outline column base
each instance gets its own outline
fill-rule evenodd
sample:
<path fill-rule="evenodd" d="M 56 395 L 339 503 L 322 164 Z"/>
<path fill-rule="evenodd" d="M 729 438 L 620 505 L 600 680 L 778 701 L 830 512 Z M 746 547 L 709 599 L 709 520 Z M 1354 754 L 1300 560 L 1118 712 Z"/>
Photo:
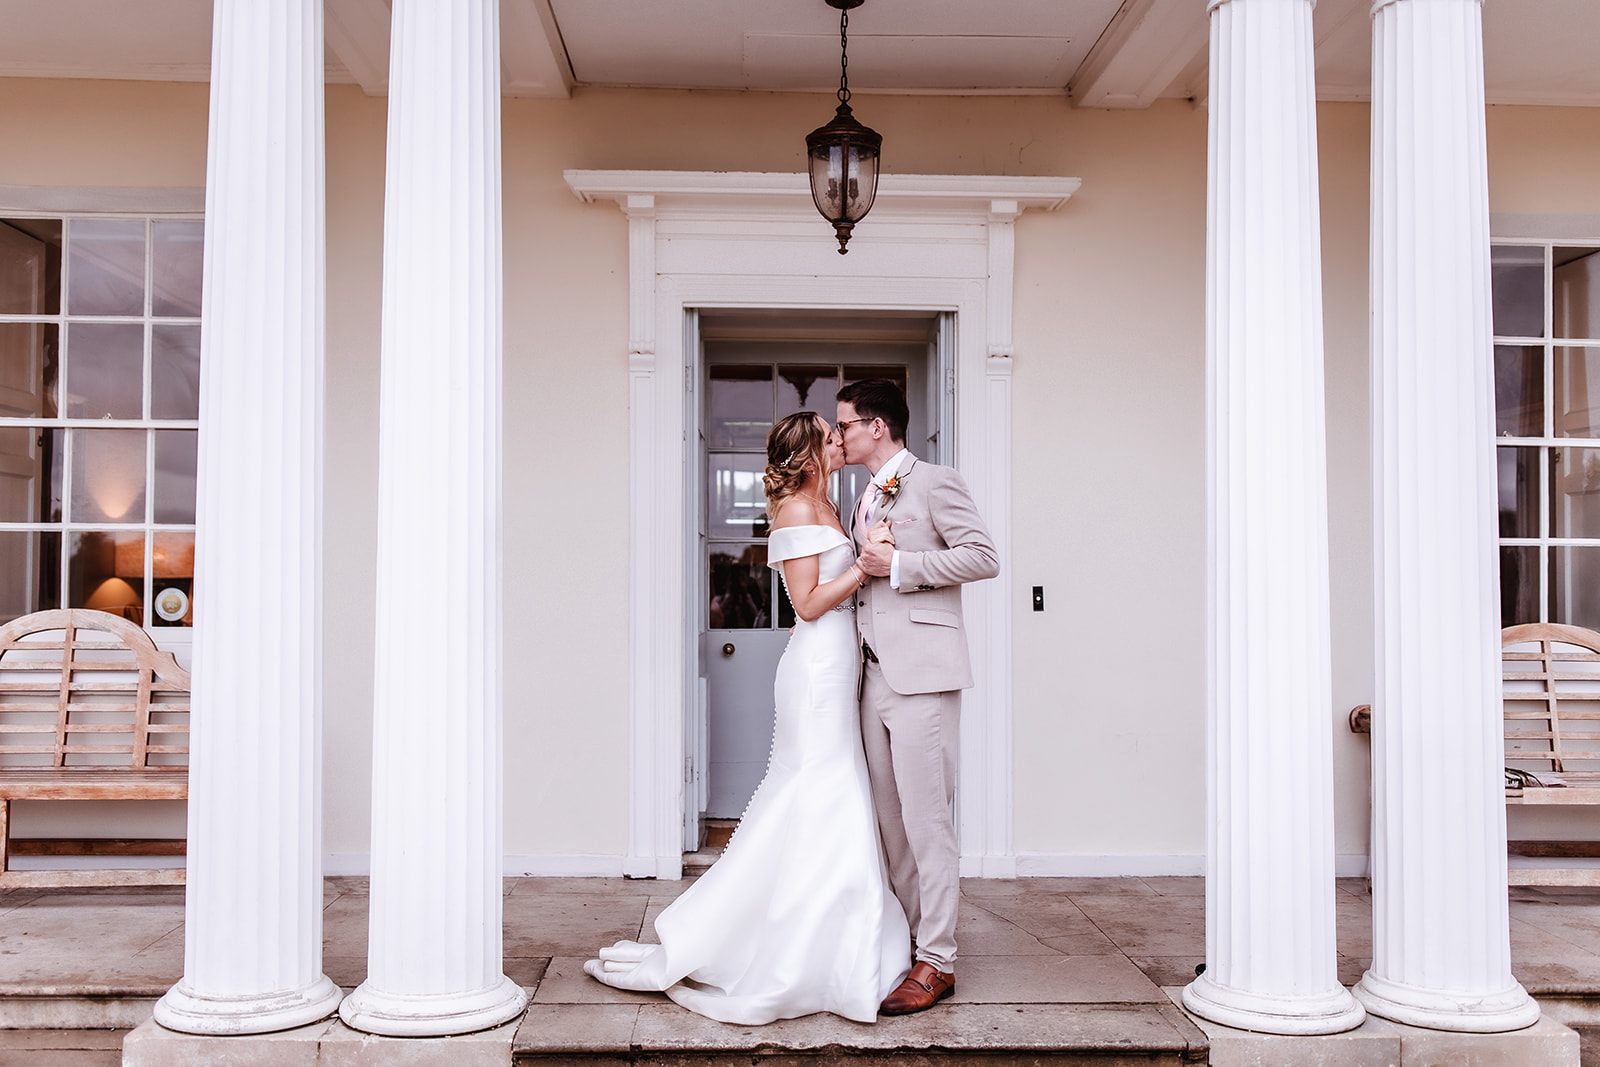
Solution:
<path fill-rule="evenodd" d="M 1515 980 L 1509 989 L 1479 996 L 1466 993 L 1417 987 L 1380 978 L 1370 969 L 1353 989 L 1354 996 L 1374 1015 L 1409 1025 L 1439 1030 L 1473 1033 L 1498 1033 L 1523 1029 L 1535 1024 L 1540 1018 L 1540 1006 Z"/>
<path fill-rule="evenodd" d="M 1344 987 L 1338 985 L 1322 994 L 1299 997 L 1279 997 L 1252 993 L 1222 986 L 1202 975 L 1182 990 L 1182 1006 L 1197 1016 L 1235 1029 L 1281 1035 L 1304 1036 L 1340 1033 L 1359 1027 L 1367 1016 L 1363 1008 Z"/>
<path fill-rule="evenodd" d="M 415 995 L 385 992 L 372 987 L 370 979 L 351 993 L 339 1007 L 340 1018 L 351 1028 L 383 1036 L 406 1037 L 425 1037 L 464 1034 L 497 1026 L 519 1015 L 527 1005 L 527 992 L 502 975 L 497 986 L 475 992 Z"/>
<path fill-rule="evenodd" d="M 166 1029 L 183 1033 L 212 1036 L 270 1033 L 300 1027 L 331 1016 L 339 1006 L 342 992 L 326 975 L 318 975 L 316 980 L 300 990 L 244 997 L 213 997 L 191 991 L 181 980 L 155 1004 L 153 1019 Z"/>

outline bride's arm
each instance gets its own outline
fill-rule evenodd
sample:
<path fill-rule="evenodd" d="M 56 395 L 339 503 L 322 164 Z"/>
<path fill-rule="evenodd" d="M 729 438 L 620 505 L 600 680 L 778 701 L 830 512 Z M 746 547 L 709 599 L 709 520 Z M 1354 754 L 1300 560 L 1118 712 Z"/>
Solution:
<path fill-rule="evenodd" d="M 799 618 L 811 623 L 855 593 L 866 580 L 866 574 L 857 561 L 841 575 L 820 584 L 819 554 L 782 561 L 782 565 L 790 599 Z M 774 521 L 773 530 L 791 526 L 817 524 L 818 518 L 814 506 L 802 499 L 793 497 L 783 503 Z"/>
<path fill-rule="evenodd" d="M 819 555 L 811 555 L 787 560 L 782 563 L 791 602 L 798 616 L 805 621 L 812 622 L 853 595 L 864 581 L 860 567 L 853 563 L 845 573 L 819 585 Z"/>

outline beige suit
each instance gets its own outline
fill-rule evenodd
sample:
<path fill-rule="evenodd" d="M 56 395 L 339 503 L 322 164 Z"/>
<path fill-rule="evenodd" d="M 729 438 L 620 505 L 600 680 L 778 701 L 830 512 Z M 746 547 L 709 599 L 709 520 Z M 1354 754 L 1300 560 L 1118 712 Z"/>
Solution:
<path fill-rule="evenodd" d="M 896 496 L 879 501 L 872 520 L 889 519 L 899 555 L 899 589 L 892 588 L 888 578 L 872 578 L 857 596 L 857 623 L 864 645 L 874 654 L 864 662 L 861 715 L 864 747 L 893 889 L 906 911 L 919 958 L 945 972 L 952 972 L 956 953 L 954 936 L 959 892 L 959 855 L 950 810 L 955 788 L 961 690 L 973 684 L 961 603 L 961 583 L 995 577 L 999 570 L 996 551 L 962 477 L 954 469 L 912 459 L 901 461 Z M 859 551 L 867 532 L 857 520 L 859 504 L 851 513 L 850 534 Z"/>

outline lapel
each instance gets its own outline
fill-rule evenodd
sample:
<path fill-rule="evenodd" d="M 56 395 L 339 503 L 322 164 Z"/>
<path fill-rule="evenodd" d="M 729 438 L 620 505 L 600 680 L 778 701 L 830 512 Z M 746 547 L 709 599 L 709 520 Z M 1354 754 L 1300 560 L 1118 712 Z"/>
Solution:
<path fill-rule="evenodd" d="M 918 461 L 917 457 L 908 455 L 906 463 L 895 473 L 894 478 L 901 480 L 900 490 L 892 497 L 886 497 L 879 506 L 873 520 L 881 518 L 890 513 L 898 502 L 905 488 L 903 482 L 904 478 L 910 473 Z"/>

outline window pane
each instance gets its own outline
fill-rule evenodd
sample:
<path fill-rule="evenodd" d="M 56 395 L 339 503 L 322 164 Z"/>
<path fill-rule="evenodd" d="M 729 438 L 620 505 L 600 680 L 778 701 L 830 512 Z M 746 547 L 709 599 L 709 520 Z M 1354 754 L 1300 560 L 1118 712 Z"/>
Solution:
<path fill-rule="evenodd" d="M 142 417 L 143 361 L 144 327 L 138 323 L 118 324 L 73 323 L 68 327 L 67 417 L 135 419 Z"/>
<path fill-rule="evenodd" d="M 194 564 L 194 533 L 158 532 L 153 537 L 152 577 L 154 581 L 150 622 L 151 626 L 192 626 L 192 587 Z"/>
<path fill-rule="evenodd" d="M 818 412 L 831 424 L 834 420 L 836 404 L 834 399 L 839 387 L 837 366 L 796 366 L 778 366 L 777 418 L 802 410 L 812 410 Z"/>
<path fill-rule="evenodd" d="M 1554 350 L 1555 432 L 1557 436 L 1580 437 L 1600 437 L 1600 349 L 1568 347 L 1559 347 Z"/>
<path fill-rule="evenodd" d="M 1538 523 L 1538 465 L 1541 448 L 1503 446 L 1497 449 L 1499 513 L 1500 537 L 1505 538 L 1530 538 L 1539 536 Z"/>
<path fill-rule="evenodd" d="M 907 381 L 908 371 L 906 365 L 858 365 L 844 367 L 844 384 L 848 385 L 856 381 L 878 378 L 887 379 L 897 385 L 903 395 L 910 396 Z"/>
<path fill-rule="evenodd" d="M 707 488 L 708 534 L 711 538 L 732 538 L 765 537 L 768 529 L 762 475 L 766 465 L 765 455 L 744 454 L 712 454 L 709 458 L 709 475 Z"/>
<path fill-rule="evenodd" d="M 111 522 L 139 523 L 145 521 L 145 478 L 146 434 L 144 430 L 75 430 L 70 431 L 73 449 L 71 506 L 69 520 L 76 523 Z"/>
<path fill-rule="evenodd" d="M 65 430 L 57 428 L 44 431 L 41 449 L 41 462 L 48 475 L 48 500 L 47 513 L 44 517 L 46 521 L 59 522 L 63 520 L 63 491 L 65 460 Z"/>
<path fill-rule="evenodd" d="M 765 544 L 751 544 L 742 546 L 715 545 L 710 548 L 709 563 L 710 594 L 709 601 L 709 629 L 765 629 L 769 627 L 771 610 L 771 573 L 766 565 L 767 553 Z"/>
<path fill-rule="evenodd" d="M 68 606 L 89 608 L 119 615 L 138 624 L 143 625 L 142 594 L 144 583 L 144 533 L 140 531 L 114 532 L 88 531 L 69 535 L 68 590 Z"/>
<path fill-rule="evenodd" d="M 1500 345 L 1494 347 L 1496 410 L 1496 434 L 1503 436 L 1542 436 L 1544 431 L 1543 412 L 1544 371 L 1543 364 L 1543 348 L 1539 346 L 1512 346 Z"/>
<path fill-rule="evenodd" d="M 142 315 L 144 311 L 145 253 L 145 222 L 141 220 L 73 219 L 69 227 L 68 312 L 75 315 Z"/>
<path fill-rule="evenodd" d="M 200 327 L 196 325 L 155 324 L 152 329 L 151 417 L 158 419 L 198 419 L 198 410 L 200 351 Z"/>
<path fill-rule="evenodd" d="M 56 411 L 59 327 L 52 323 L 13 323 L 0 323 L 0 414 L 9 417 L 55 417 Z"/>
<path fill-rule="evenodd" d="M 1550 621 L 1593 629 L 1600 628 L 1600 547 L 1556 547 L 1551 550 L 1550 567 Z"/>
<path fill-rule="evenodd" d="M 1493 246 L 1492 251 L 1493 333 L 1498 336 L 1543 337 L 1544 307 L 1543 289 L 1544 251 L 1543 247 L 1509 246 Z"/>
<path fill-rule="evenodd" d="M 770 366 L 719 365 L 710 367 L 707 428 L 706 435 L 709 447 L 734 448 L 765 448 L 767 434 L 773 422 L 773 399 L 772 370 Z"/>
<path fill-rule="evenodd" d="M 1502 627 L 1539 621 L 1539 548 L 1531 546 L 1500 547 L 1500 570 Z"/>
<path fill-rule="evenodd" d="M 1567 538 L 1600 538 L 1600 449 L 1580 448 L 1552 449 L 1552 509 L 1551 536 Z"/>
<path fill-rule="evenodd" d="M 0 624 L 25 614 L 59 607 L 60 571 L 60 534 L 55 532 L 8 532 L 0 532 Z"/>
<path fill-rule="evenodd" d="M 0 219 L 0 314 L 54 315 L 59 313 L 61 224 L 60 220 Z"/>
<path fill-rule="evenodd" d="M 199 220 L 165 220 L 152 223 L 152 267 L 153 271 L 152 312 L 155 316 L 199 317 L 201 313 L 203 222 Z"/>
<path fill-rule="evenodd" d="M 1573 338 L 1592 339 L 1600 337 L 1600 267 L 1600 248 L 1558 248 L 1553 249 L 1552 293 L 1554 334 L 1558 338 Z"/>
<path fill-rule="evenodd" d="M 196 522 L 197 431 L 181 430 L 166 430 L 152 432 L 154 455 L 153 520 L 158 523 L 192 523 Z"/>

